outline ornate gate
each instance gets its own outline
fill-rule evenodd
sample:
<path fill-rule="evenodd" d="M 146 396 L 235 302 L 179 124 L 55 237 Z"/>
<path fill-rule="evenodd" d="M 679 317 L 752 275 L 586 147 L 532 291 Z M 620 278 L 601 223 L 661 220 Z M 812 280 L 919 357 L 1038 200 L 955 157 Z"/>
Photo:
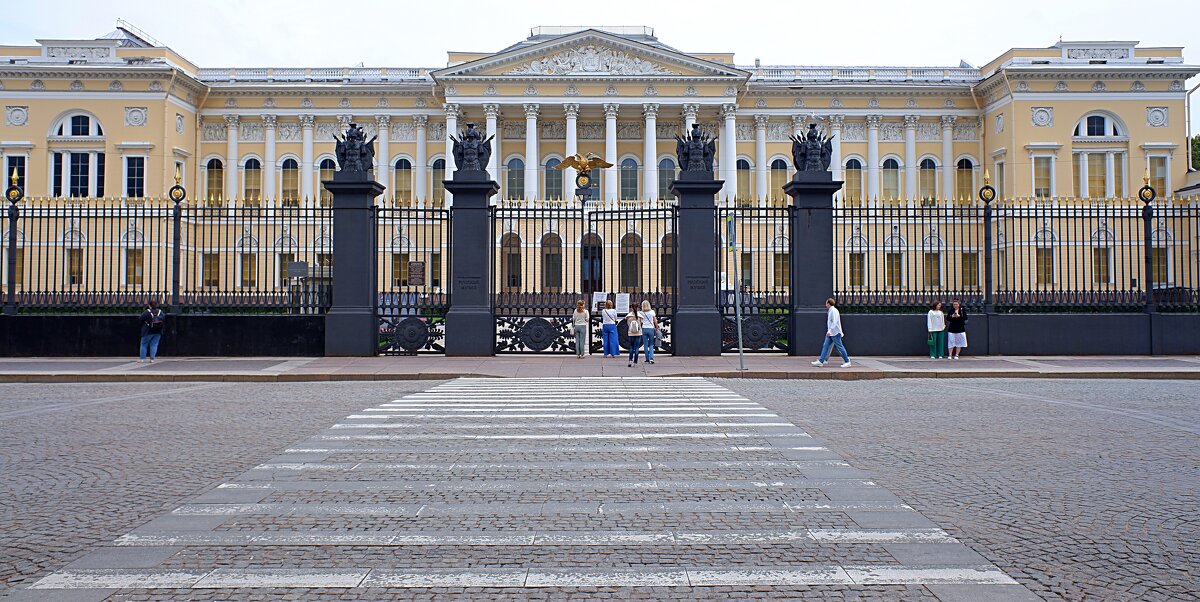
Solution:
<path fill-rule="evenodd" d="M 722 315 L 722 351 L 736 351 L 738 347 L 737 326 L 737 285 L 741 285 L 742 343 L 743 351 L 787 351 L 790 307 L 790 260 L 789 245 L 791 208 L 787 207 L 719 207 L 717 211 L 717 230 L 721 244 L 717 250 L 716 264 L 718 273 L 718 305 Z"/>
<path fill-rule="evenodd" d="M 376 223 L 378 242 L 377 278 L 379 327 L 379 354 L 400 355 L 419 353 L 444 353 L 445 316 L 450 304 L 448 285 L 450 281 L 450 212 L 445 209 L 402 207 L 382 207 L 377 209 Z"/>

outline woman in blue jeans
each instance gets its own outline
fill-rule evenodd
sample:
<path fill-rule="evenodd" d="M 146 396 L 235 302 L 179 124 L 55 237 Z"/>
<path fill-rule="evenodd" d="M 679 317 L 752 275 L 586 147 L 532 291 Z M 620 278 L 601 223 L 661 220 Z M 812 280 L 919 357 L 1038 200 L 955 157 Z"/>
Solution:
<path fill-rule="evenodd" d="M 643 345 L 647 363 L 654 364 L 655 341 L 659 326 L 654 312 L 648 300 L 642 300 L 641 307 L 642 345 Z"/>
<path fill-rule="evenodd" d="M 641 319 L 638 310 L 633 310 L 626 316 L 624 326 L 627 330 L 629 355 L 628 366 L 632 367 L 636 365 L 638 361 L 638 356 L 642 346 L 641 342 L 642 336 Z"/>

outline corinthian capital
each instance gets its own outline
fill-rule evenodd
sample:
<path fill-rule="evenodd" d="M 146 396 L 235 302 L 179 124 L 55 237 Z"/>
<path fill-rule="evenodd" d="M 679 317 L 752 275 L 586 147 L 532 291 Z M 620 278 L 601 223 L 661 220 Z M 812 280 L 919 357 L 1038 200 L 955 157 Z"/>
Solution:
<path fill-rule="evenodd" d="M 461 114 L 460 105 L 456 103 L 445 103 L 444 106 L 445 113 L 448 118 L 458 118 Z"/>
<path fill-rule="evenodd" d="M 642 105 L 644 117 L 649 118 L 656 118 L 660 107 L 659 103 L 645 103 Z"/>
<path fill-rule="evenodd" d="M 413 120 L 415 127 L 419 129 L 423 129 L 427 127 L 429 118 L 429 115 L 414 115 Z"/>
<path fill-rule="evenodd" d="M 866 121 L 868 128 L 878 128 L 882 121 L 882 115 L 866 115 Z"/>
<path fill-rule="evenodd" d="M 603 105 L 603 109 L 606 119 L 611 118 L 615 119 L 619 115 L 620 106 L 619 104 L 611 103 L 607 103 Z"/>
<path fill-rule="evenodd" d="M 722 118 L 726 119 L 735 118 L 737 111 L 737 104 L 724 104 L 721 108 L 721 114 Z"/>
<path fill-rule="evenodd" d="M 832 114 L 828 116 L 828 120 L 831 128 L 835 128 L 839 129 L 843 126 L 845 118 L 845 114 Z"/>
<path fill-rule="evenodd" d="M 765 129 L 769 122 L 769 115 L 758 114 L 753 116 L 754 124 L 757 129 Z"/>
<path fill-rule="evenodd" d="M 535 119 L 539 116 L 540 110 L 540 105 L 533 103 L 530 103 L 522 105 L 527 119 Z"/>
<path fill-rule="evenodd" d="M 571 119 L 577 119 L 579 115 L 579 105 L 576 103 L 567 103 L 563 105 L 565 117 Z"/>
<path fill-rule="evenodd" d="M 903 119 L 904 121 L 904 126 L 907 128 L 916 128 L 920 118 L 919 115 L 905 115 Z"/>
<path fill-rule="evenodd" d="M 500 105 L 496 104 L 484 104 L 484 110 L 485 118 L 489 119 L 493 119 L 497 118 L 500 114 Z"/>
<path fill-rule="evenodd" d="M 235 114 L 227 114 L 222 117 L 224 117 L 224 121 L 227 127 L 233 128 L 238 126 L 239 122 L 239 116 Z"/>
<path fill-rule="evenodd" d="M 375 117 L 377 124 L 378 128 L 382 129 L 390 127 L 391 120 L 391 116 L 387 115 L 378 115 Z"/>
<path fill-rule="evenodd" d="M 277 124 L 277 116 L 273 114 L 264 114 L 262 117 L 262 121 L 265 128 L 275 128 Z"/>
<path fill-rule="evenodd" d="M 682 108 L 682 113 L 685 119 L 695 120 L 697 118 L 700 107 L 699 104 L 693 103 L 684 104 Z"/>
<path fill-rule="evenodd" d="M 943 127 L 952 127 L 955 123 L 958 117 L 951 115 L 943 115 L 941 118 L 941 123 Z"/>

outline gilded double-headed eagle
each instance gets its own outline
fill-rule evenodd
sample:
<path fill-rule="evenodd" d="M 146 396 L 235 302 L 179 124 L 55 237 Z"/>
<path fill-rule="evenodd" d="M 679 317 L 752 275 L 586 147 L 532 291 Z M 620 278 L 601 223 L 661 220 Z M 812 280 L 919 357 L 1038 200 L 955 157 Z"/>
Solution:
<path fill-rule="evenodd" d="M 585 159 L 580 153 L 566 158 L 557 165 L 556 168 L 562 170 L 562 169 L 573 168 L 582 174 L 587 174 L 592 170 L 598 168 L 605 168 L 612 167 L 612 164 L 593 154 L 591 154 Z"/>

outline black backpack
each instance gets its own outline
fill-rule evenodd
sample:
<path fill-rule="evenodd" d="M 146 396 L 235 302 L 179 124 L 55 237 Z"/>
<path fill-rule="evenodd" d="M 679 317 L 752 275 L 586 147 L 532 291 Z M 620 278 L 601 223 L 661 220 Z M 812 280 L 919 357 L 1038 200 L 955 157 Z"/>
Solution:
<path fill-rule="evenodd" d="M 150 315 L 148 332 L 151 334 L 162 334 L 164 329 L 165 319 L 163 311 L 159 309 L 149 311 Z"/>

